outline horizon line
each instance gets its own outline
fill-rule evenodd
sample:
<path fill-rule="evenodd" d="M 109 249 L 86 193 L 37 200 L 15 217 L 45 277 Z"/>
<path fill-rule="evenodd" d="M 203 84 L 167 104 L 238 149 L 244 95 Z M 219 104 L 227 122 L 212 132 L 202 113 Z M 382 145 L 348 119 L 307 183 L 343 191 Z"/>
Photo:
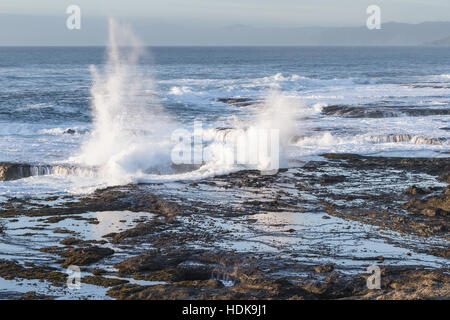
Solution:
<path fill-rule="evenodd" d="M 338 45 L 316 44 L 300 44 L 272 45 L 268 44 L 254 45 L 229 44 L 211 45 L 196 44 L 182 45 L 184 44 L 176 45 L 178 44 L 173 45 L 167 44 L 169 45 L 154 45 L 146 44 L 142 47 L 177 47 L 181 48 L 186 47 L 203 47 L 207 48 L 216 47 L 233 47 L 237 48 L 241 47 L 244 48 L 253 47 L 257 48 L 266 47 L 434 47 L 449 47 L 450 45 L 417 44 L 417 45 L 412 44 L 406 45 L 399 44 L 379 45 L 375 44 L 349 45 Z M 0 48 L 41 48 L 45 47 L 52 48 L 104 48 L 108 46 L 107 44 L 101 45 L 33 45 L 4 45 L 0 44 Z M 123 47 L 131 47 L 129 46 L 120 46 Z"/>

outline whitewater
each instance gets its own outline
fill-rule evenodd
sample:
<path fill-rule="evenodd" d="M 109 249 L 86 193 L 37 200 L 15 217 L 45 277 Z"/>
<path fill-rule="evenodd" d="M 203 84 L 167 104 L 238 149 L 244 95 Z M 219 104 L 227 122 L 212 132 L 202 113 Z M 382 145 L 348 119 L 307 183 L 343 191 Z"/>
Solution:
<path fill-rule="evenodd" d="M 127 184 L 178 181 L 186 182 L 248 169 L 265 170 L 269 164 L 264 160 L 248 165 L 236 162 L 236 148 L 226 142 L 240 140 L 253 130 L 278 130 L 280 167 L 300 166 L 326 152 L 343 152 L 373 155 L 445 157 L 450 149 L 450 74 L 448 53 L 437 48 L 415 48 L 417 61 L 395 60 L 396 54 L 406 48 L 337 48 L 332 55 L 321 48 L 147 48 L 130 27 L 110 20 L 110 40 L 106 48 L 37 48 L 34 55 L 24 56 L 18 48 L 1 50 L 0 58 L 9 63 L 0 67 L 1 102 L 0 107 L 0 161 L 32 164 L 36 174 L 21 180 L 0 182 L 0 195 L 61 192 L 86 193 L 102 187 Z M 195 136 L 195 122 L 201 122 L 203 147 L 201 153 L 209 155 L 196 165 L 178 166 L 173 162 L 173 150 L 179 142 L 174 132 L 183 130 Z M 392 69 L 384 68 L 385 61 L 394 61 Z M 433 60 L 427 59 L 432 51 Z"/>

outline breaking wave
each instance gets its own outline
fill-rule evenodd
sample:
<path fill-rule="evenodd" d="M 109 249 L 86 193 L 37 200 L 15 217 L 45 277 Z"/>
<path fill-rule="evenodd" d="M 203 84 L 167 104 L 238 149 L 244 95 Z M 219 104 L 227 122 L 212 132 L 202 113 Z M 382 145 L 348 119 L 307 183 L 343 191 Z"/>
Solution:
<path fill-rule="evenodd" d="M 76 166 L 58 165 L 41 165 L 37 164 L 15 163 L 0 163 L 0 181 L 18 180 L 20 179 L 37 176 L 52 175 L 66 175 L 89 176 L 93 177 L 96 176 L 97 172 L 96 168 L 88 167 L 85 168 Z"/>
<path fill-rule="evenodd" d="M 84 167 L 95 167 L 102 184 L 112 185 L 141 182 L 165 181 L 203 178 L 209 176 L 227 173 L 250 167 L 254 169 L 264 170 L 273 164 L 265 157 L 258 157 L 257 162 L 239 164 L 236 158 L 236 145 L 230 142 L 243 141 L 253 132 L 276 130 L 280 150 L 279 163 L 284 164 L 283 150 L 291 133 L 293 114 L 294 109 L 303 105 L 275 91 L 271 92 L 264 100 L 263 106 L 253 123 L 233 123 L 234 129 L 230 131 L 206 127 L 202 134 L 205 143 L 200 151 L 201 161 L 188 165 L 173 162 L 174 148 L 191 144 L 191 138 L 181 143 L 173 134 L 180 130 L 194 138 L 196 131 L 174 120 L 151 92 L 155 92 L 155 81 L 139 72 L 139 59 L 145 53 L 139 40 L 132 32 L 130 28 L 122 26 L 110 19 L 110 34 L 107 63 L 103 70 L 91 67 L 93 82 L 91 93 L 92 97 L 93 129 L 78 155 L 68 160 L 73 164 L 78 164 Z M 177 95 L 190 91 L 185 87 L 172 87 L 170 94 Z M 279 81 L 282 76 L 276 76 Z"/>
<path fill-rule="evenodd" d="M 450 109 L 448 108 L 444 109 L 432 108 L 402 107 L 404 106 L 394 107 L 360 107 L 341 105 L 331 105 L 322 108 L 322 114 L 327 115 L 331 115 L 350 118 L 385 118 L 390 117 L 413 116 L 417 117 L 421 116 L 440 115 L 450 115 Z"/>
<path fill-rule="evenodd" d="M 408 143 L 419 144 L 440 145 L 444 145 L 448 144 L 448 138 L 433 138 L 427 137 L 408 134 L 387 134 L 389 135 L 384 135 L 372 136 L 366 139 L 369 141 L 376 143 Z"/>

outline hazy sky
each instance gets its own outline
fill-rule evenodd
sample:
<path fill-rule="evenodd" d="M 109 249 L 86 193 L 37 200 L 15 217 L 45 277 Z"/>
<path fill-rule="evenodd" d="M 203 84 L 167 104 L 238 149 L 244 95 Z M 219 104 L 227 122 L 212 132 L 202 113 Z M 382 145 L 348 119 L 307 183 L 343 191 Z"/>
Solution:
<path fill-rule="evenodd" d="M 0 0 L 0 46 L 29 45 L 104 45 L 108 37 L 107 18 L 112 17 L 131 25 L 137 34 L 149 45 L 237 45 L 327 44 L 339 39 L 338 43 L 349 43 L 356 38 L 354 34 L 346 33 L 339 36 L 329 32 L 325 35 L 303 30 L 299 31 L 298 27 L 327 27 L 336 30 L 340 27 L 358 27 L 365 28 L 368 16 L 366 10 L 369 5 L 378 5 L 381 10 L 381 20 L 383 24 L 389 22 L 418 23 L 428 21 L 450 21 L 450 0 Z M 448 36 L 450 32 L 447 24 L 424 31 L 411 29 L 391 35 L 403 44 L 418 43 L 434 40 Z M 81 30 L 68 30 L 66 23 L 68 16 L 66 9 L 71 5 L 78 5 L 81 10 Z M 383 37 L 383 31 L 368 35 Z M 358 38 L 363 40 L 368 36 L 362 33 Z"/>
<path fill-rule="evenodd" d="M 20 0 L 0 0 L 0 14 L 15 14 L 64 16 L 68 5 L 75 4 L 81 7 L 82 13 L 85 17 L 115 16 L 119 18 L 144 18 L 154 22 L 175 23 L 189 23 L 207 26 L 224 26 L 238 24 L 242 24 L 260 27 L 334 26 L 349 26 L 364 25 L 367 16 L 365 10 L 368 5 L 375 4 L 381 7 L 383 21 L 390 21 L 416 23 L 426 21 L 450 21 L 450 0 L 444 0 L 124 0 Z"/>

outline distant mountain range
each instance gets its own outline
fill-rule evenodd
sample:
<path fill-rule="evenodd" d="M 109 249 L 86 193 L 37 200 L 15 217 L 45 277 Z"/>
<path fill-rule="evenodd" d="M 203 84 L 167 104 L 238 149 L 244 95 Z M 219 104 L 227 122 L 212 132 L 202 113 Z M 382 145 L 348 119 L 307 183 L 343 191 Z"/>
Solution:
<path fill-rule="evenodd" d="M 427 43 L 429 45 L 446 46 L 450 46 L 450 36 L 448 36 L 448 37 L 434 41 Z"/>
<path fill-rule="evenodd" d="M 285 29 L 276 29 L 272 28 L 262 29 L 254 28 L 246 26 L 238 26 L 225 28 L 219 31 L 219 34 L 228 41 L 238 41 L 243 44 L 246 40 L 253 44 L 264 44 L 270 41 L 276 44 L 282 45 L 286 44 L 301 45 L 366 45 L 370 46 L 391 45 L 422 45 L 426 44 L 441 45 L 449 45 L 448 40 L 450 36 L 450 22 L 426 22 L 418 24 L 411 24 L 390 22 L 382 24 L 382 28 L 378 30 L 369 30 L 366 26 L 358 27 L 341 27 L 337 28 L 323 27 L 312 27 Z"/>
<path fill-rule="evenodd" d="M 383 23 L 380 30 L 369 30 L 366 26 L 356 27 L 313 27 L 291 28 L 260 28 L 243 25 L 226 26 L 222 27 L 187 24 L 156 23 L 151 21 L 135 19 L 130 21 L 123 21 L 132 25 L 138 35 L 149 45 L 313 45 L 370 46 L 393 45 L 401 46 L 410 45 L 450 45 L 450 21 L 444 22 L 425 22 L 417 24 L 398 23 L 394 22 Z M 57 17 L 6 15 L 0 14 L 0 45 L 27 45 L 31 46 L 48 45 L 104 45 L 107 38 L 107 19 L 83 17 L 81 30 L 72 31 L 65 27 L 66 16 Z"/>

